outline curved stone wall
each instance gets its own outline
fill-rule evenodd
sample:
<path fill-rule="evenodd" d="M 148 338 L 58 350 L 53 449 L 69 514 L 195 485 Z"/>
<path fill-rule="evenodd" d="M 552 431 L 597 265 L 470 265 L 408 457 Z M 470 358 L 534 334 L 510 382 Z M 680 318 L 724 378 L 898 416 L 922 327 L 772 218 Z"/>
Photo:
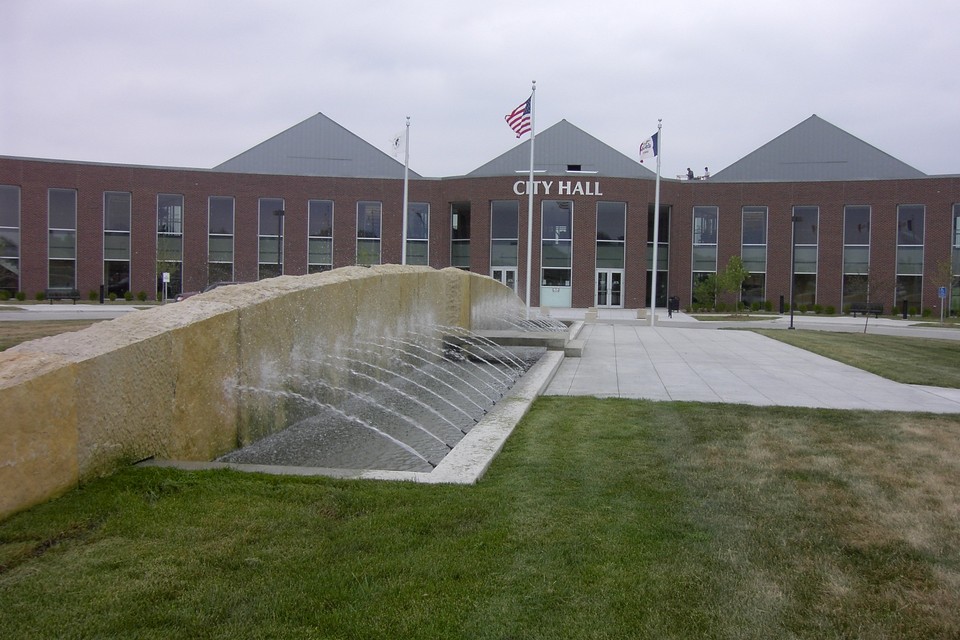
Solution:
<path fill-rule="evenodd" d="M 286 425 L 284 405 L 241 392 L 244 387 L 265 387 L 277 377 L 296 371 L 318 354 L 334 353 L 366 338 L 397 336 L 418 325 L 458 326 L 469 329 L 494 328 L 503 314 L 519 314 L 523 307 L 513 292 L 490 278 L 454 269 L 386 265 L 369 268 L 350 267 L 308 276 L 287 276 L 214 290 L 178 303 L 141 311 L 79 331 L 25 343 L 0 354 L 0 404 L 4 416 L 0 430 L 0 518 L 69 490 L 82 480 L 111 472 L 119 466 L 150 457 L 206 461 L 260 438 Z"/>

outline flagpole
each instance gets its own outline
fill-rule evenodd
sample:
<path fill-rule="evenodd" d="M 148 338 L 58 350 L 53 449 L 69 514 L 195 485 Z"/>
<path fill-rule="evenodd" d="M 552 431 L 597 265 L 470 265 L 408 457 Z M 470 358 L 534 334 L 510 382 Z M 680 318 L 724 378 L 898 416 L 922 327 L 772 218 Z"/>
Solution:
<path fill-rule="evenodd" d="M 661 159 L 662 139 L 661 135 L 662 125 L 662 119 L 658 119 L 657 143 L 656 148 L 657 167 L 655 193 L 655 203 L 653 235 L 652 270 L 650 300 L 650 327 L 655 326 L 656 316 L 656 302 L 657 280 L 659 228 L 660 188 Z"/>
<path fill-rule="evenodd" d="M 409 146 L 410 124 L 410 117 L 406 116 L 405 146 L 404 177 L 403 189 L 402 220 L 402 246 L 401 265 L 407 264 L 407 241 L 409 185 L 408 172 L 409 174 Z"/>
<path fill-rule="evenodd" d="M 527 187 L 528 201 L 527 237 L 526 266 L 526 317 L 530 320 L 531 312 L 531 268 L 533 257 L 532 249 L 533 223 L 534 166 L 535 122 L 535 99 L 536 83 L 535 79 L 532 83 L 531 109 L 530 154 L 529 175 Z"/>

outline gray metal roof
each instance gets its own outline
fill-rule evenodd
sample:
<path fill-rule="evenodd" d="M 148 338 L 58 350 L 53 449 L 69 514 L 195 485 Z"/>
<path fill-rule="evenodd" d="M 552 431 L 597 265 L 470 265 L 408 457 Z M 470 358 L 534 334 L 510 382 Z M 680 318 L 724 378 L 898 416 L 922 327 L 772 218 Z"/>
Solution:
<path fill-rule="evenodd" d="M 710 180 L 714 182 L 755 182 L 828 181 L 911 178 L 926 176 L 922 172 L 879 150 L 813 114 L 812 116 L 713 176 Z"/>
<path fill-rule="evenodd" d="M 403 178 L 404 172 L 403 164 L 344 128 L 321 113 L 317 114 L 215 167 L 214 170 L 231 172 L 284 175 L 335 177 L 387 178 Z M 411 170 L 410 178 L 422 177 Z"/>
<path fill-rule="evenodd" d="M 534 168 L 545 175 L 574 175 L 588 173 L 604 177 L 655 178 L 654 172 L 564 120 L 536 134 Z M 529 171 L 530 159 L 530 138 L 505 153 L 467 174 L 467 177 L 515 176 Z"/>

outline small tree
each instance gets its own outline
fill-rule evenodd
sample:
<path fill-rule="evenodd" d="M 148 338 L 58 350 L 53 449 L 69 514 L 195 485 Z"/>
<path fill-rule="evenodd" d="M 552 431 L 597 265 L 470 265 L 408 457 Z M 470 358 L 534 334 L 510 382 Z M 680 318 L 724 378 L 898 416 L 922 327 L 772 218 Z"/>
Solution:
<path fill-rule="evenodd" d="M 742 259 L 739 255 L 733 255 L 729 260 L 724 270 L 718 273 L 717 277 L 720 290 L 724 293 L 736 293 L 736 312 L 738 313 L 741 305 L 742 297 L 742 286 L 751 273 L 744 266 Z"/>

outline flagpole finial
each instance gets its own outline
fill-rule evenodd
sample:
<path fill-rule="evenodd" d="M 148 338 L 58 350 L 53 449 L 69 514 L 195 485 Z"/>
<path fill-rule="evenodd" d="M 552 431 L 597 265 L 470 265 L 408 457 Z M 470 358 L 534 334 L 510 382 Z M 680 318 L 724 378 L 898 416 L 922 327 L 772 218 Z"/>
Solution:
<path fill-rule="evenodd" d="M 536 80 L 533 80 L 532 83 L 532 90 L 535 91 L 536 89 Z"/>

